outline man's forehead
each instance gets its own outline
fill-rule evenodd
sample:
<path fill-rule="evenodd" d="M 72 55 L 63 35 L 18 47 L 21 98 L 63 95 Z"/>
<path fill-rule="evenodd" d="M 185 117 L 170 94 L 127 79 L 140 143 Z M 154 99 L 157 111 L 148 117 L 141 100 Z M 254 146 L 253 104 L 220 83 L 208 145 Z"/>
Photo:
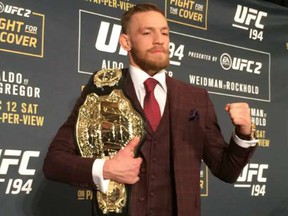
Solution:
<path fill-rule="evenodd" d="M 166 20 L 165 16 L 161 13 L 156 11 L 148 11 L 144 12 L 138 12 L 134 14 L 131 16 L 131 20 L 139 20 L 139 19 L 143 21 L 145 21 L 151 19 L 163 20 L 167 21 Z M 143 19 L 144 16 L 147 19 Z"/>
<path fill-rule="evenodd" d="M 168 25 L 166 18 L 160 12 L 154 11 L 149 11 L 145 12 L 140 12 L 135 14 L 131 17 L 130 24 L 134 25 L 133 26 L 137 25 L 140 28 L 160 28 L 167 29 L 169 28 Z"/>

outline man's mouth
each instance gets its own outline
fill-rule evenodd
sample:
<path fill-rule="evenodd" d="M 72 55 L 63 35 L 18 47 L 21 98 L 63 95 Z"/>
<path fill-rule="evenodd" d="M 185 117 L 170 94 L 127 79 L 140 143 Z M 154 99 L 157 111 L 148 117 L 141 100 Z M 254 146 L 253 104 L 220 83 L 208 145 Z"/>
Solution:
<path fill-rule="evenodd" d="M 163 48 L 158 47 L 156 48 L 151 48 L 149 51 L 149 52 L 154 53 L 166 53 L 165 49 Z"/>

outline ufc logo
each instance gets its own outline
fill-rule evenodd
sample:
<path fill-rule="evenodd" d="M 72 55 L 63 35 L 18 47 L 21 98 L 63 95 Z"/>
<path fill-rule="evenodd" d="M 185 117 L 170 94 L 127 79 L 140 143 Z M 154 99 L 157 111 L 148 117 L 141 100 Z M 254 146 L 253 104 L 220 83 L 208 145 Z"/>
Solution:
<path fill-rule="evenodd" d="M 0 12 L 4 11 L 4 12 L 9 14 L 16 15 L 29 18 L 32 12 L 31 10 L 9 5 L 4 6 L 3 3 L 0 2 Z"/>
<path fill-rule="evenodd" d="M 254 21 L 255 27 L 259 29 L 264 29 L 264 25 L 261 22 L 261 21 L 263 17 L 267 17 L 267 13 L 262 11 L 259 11 L 255 9 L 249 8 L 245 6 L 239 5 L 237 5 L 237 9 L 235 14 L 234 19 L 235 22 L 240 24 L 244 24 L 248 26 L 250 25 L 252 21 Z"/>
<path fill-rule="evenodd" d="M 117 24 L 110 24 L 109 22 L 101 21 L 99 31 L 96 39 L 95 48 L 100 51 L 111 53 L 115 53 L 117 50 L 118 46 L 118 42 L 121 32 L 121 26 Z M 119 55 L 127 55 L 127 51 L 126 51 L 119 45 L 120 46 L 119 51 L 118 50 Z M 110 34 L 108 33 L 111 32 Z"/>
<path fill-rule="evenodd" d="M 262 68 L 262 63 L 260 62 L 255 62 L 250 60 L 238 58 L 233 58 L 232 68 L 235 70 L 245 71 L 249 73 L 261 74 L 259 73 L 261 73 L 260 69 Z"/>
<path fill-rule="evenodd" d="M 220 62 L 221 66 L 224 70 L 228 70 L 232 68 L 234 70 L 248 72 L 248 73 L 261 74 L 262 64 L 261 62 L 256 62 L 251 60 L 234 57 L 233 58 L 227 53 L 223 53 L 220 58 Z"/>
<path fill-rule="evenodd" d="M 34 175 L 35 173 L 35 169 L 28 169 L 29 162 L 32 157 L 39 157 L 40 153 L 39 151 L 24 151 L 23 154 L 21 150 L 12 150 L 8 149 L 4 150 L 0 149 L 0 175 L 6 175 L 8 172 L 10 166 L 18 166 L 18 173 L 21 175 Z"/>
<path fill-rule="evenodd" d="M 269 166 L 267 165 L 269 164 L 258 164 L 250 163 L 252 164 L 247 164 L 243 170 L 240 176 L 238 177 L 237 182 L 252 182 L 253 179 L 256 179 L 258 183 L 259 182 L 266 182 L 267 180 L 267 178 L 263 176 L 265 170 L 267 170 Z"/>

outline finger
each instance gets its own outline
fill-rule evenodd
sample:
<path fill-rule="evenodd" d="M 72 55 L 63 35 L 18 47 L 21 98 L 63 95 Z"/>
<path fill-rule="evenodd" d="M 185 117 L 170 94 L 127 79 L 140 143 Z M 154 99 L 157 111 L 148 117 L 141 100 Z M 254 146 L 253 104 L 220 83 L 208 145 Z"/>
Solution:
<path fill-rule="evenodd" d="M 238 102 L 240 103 L 231 103 L 230 105 L 230 109 L 249 109 L 249 105 L 248 104 L 243 102 Z"/>
<path fill-rule="evenodd" d="M 134 183 L 138 182 L 140 180 L 139 176 L 136 176 L 135 181 Z"/>
<path fill-rule="evenodd" d="M 230 104 L 226 104 L 225 109 L 225 111 L 229 112 L 231 104 L 229 103 Z"/>
<path fill-rule="evenodd" d="M 139 176 L 137 176 L 132 180 L 131 180 L 130 184 L 134 184 L 140 180 Z"/>
<path fill-rule="evenodd" d="M 139 168 L 139 173 L 140 171 L 140 167 L 143 160 L 141 157 L 136 157 L 138 158 L 135 158 L 137 164 Z"/>
<path fill-rule="evenodd" d="M 248 104 L 244 103 L 235 103 L 231 104 L 225 108 L 228 113 L 229 113 L 231 118 L 238 117 L 243 117 L 250 116 L 250 110 Z"/>

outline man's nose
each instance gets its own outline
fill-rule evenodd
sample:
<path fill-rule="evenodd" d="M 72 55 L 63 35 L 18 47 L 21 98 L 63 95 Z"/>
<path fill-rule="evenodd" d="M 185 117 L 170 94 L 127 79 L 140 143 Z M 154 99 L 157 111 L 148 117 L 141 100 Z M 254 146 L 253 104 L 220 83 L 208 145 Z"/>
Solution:
<path fill-rule="evenodd" d="M 155 32 L 154 37 L 154 44 L 158 44 L 163 45 L 164 41 L 164 35 L 160 32 Z"/>

